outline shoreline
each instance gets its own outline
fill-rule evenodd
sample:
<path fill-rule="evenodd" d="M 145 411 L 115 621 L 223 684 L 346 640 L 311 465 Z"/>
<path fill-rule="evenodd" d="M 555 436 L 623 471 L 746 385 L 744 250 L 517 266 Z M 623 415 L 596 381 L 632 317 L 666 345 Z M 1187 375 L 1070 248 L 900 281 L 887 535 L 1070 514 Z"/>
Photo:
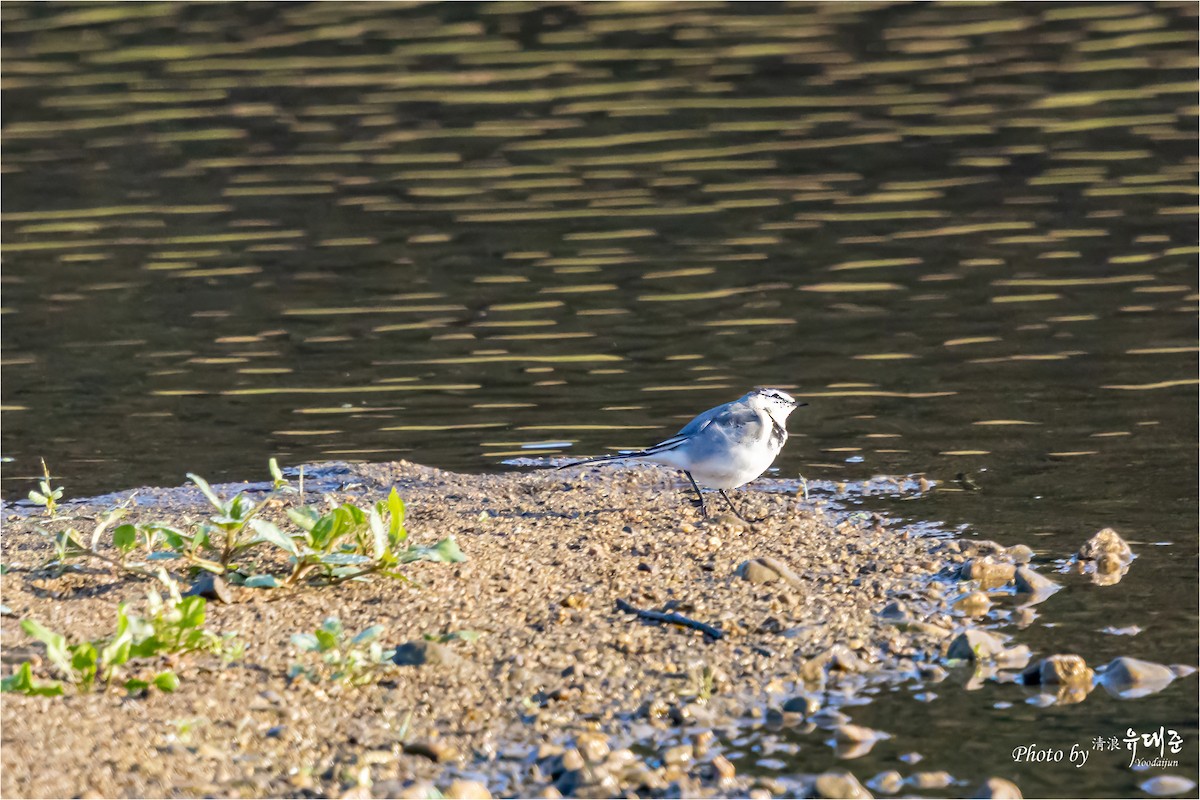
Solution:
<path fill-rule="evenodd" d="M 1014 560 L 996 544 L 911 535 L 874 513 L 835 514 L 784 491 L 739 491 L 749 517 L 767 519 L 750 527 L 728 513 L 701 521 L 671 472 L 653 467 L 467 476 L 396 461 L 369 465 L 322 465 L 309 483 L 332 501 L 380 499 L 395 485 L 409 507 L 408 530 L 423 545 L 452 535 L 468 560 L 457 564 L 417 563 L 404 567 L 413 584 L 385 580 L 293 589 L 232 588 L 233 603 L 208 602 L 208 626 L 246 641 L 244 657 L 228 665 L 202 657 L 180 659 L 178 691 L 130 699 L 121 688 L 56 698 L 4 695 L 4 793 L 8 796 L 220 795 L 425 796 L 434 784 L 449 796 L 504 795 L 545 796 L 812 794 L 852 792 L 859 781 L 838 772 L 767 778 L 738 768 L 731 741 L 746 728 L 828 730 L 837 752 L 869 747 L 887 734 L 852 724 L 853 707 L 869 687 L 906 681 L 917 687 L 946 678 L 941 661 L 970 617 L 952 607 L 960 569 L 969 559 L 987 555 L 988 564 Z M 70 636 L 97 636 L 110 629 L 117 602 L 140 603 L 150 582 L 113 575 L 94 565 L 55 578 L 36 571 L 49 549 L 34 527 L 47 521 L 5 508 L 4 602 L 11 610 L 0 630 L 6 652 L 29 653 L 29 641 L 15 622 L 29 616 Z M 315 628 L 333 614 L 351 631 L 381 624 L 384 644 L 423 647 L 424 665 L 390 666 L 376 681 L 360 687 L 287 680 L 287 668 L 299 658 L 289 637 Z M 140 490 L 125 519 L 193 525 L 210 513 L 195 488 Z M 650 618 L 654 614 L 682 617 L 721 635 Z M 73 516 L 104 510 L 87 503 L 62 507 Z M 263 515 L 283 525 L 284 502 Z M 419 644 L 431 636 L 445 639 L 435 648 Z"/>

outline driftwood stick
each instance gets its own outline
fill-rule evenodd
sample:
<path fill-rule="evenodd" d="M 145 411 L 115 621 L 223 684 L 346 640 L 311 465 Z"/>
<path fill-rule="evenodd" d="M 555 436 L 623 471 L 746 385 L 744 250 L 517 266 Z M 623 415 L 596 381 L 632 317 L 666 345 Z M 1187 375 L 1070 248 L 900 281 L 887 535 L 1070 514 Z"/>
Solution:
<path fill-rule="evenodd" d="M 698 630 L 715 640 L 723 638 L 723 632 L 712 626 L 675 613 L 666 613 L 647 610 L 637 608 L 622 599 L 618 599 L 616 603 L 618 609 L 624 612 L 634 614 L 640 617 L 654 621 L 678 625 Z"/>

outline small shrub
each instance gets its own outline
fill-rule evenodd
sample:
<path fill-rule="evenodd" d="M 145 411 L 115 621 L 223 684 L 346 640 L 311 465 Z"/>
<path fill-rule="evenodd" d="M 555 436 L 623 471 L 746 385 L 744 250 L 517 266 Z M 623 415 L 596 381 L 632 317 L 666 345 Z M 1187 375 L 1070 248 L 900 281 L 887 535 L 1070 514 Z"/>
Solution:
<path fill-rule="evenodd" d="M 380 671 L 390 666 L 395 650 L 386 650 L 376 641 L 382 630 L 382 626 L 374 625 L 347 639 L 341 622 L 334 617 L 329 617 L 312 633 L 299 633 L 292 636 L 291 641 L 303 653 L 317 654 L 319 660 L 306 664 L 296 663 L 289 668 L 288 675 L 290 681 L 302 676 L 315 684 L 325 680 L 355 685 L 360 685 L 372 682 L 378 678 Z"/>

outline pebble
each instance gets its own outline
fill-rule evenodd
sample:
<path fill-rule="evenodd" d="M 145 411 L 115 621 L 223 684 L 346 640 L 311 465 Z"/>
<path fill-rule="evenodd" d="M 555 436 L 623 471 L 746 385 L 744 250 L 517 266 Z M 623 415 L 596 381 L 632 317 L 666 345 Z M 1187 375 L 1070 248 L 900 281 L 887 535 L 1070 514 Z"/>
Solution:
<path fill-rule="evenodd" d="M 693 760 L 694 756 L 694 747 L 690 744 L 681 744 L 669 747 L 661 751 L 659 755 L 664 764 L 673 765 L 678 765 L 685 764 Z"/>
<path fill-rule="evenodd" d="M 1119 657 L 1100 668 L 1100 684 L 1110 693 L 1122 698 L 1135 698 L 1161 691 L 1175 679 L 1175 672 L 1165 665 L 1128 657 Z"/>
<path fill-rule="evenodd" d="M 426 758 L 436 763 L 446 763 L 457 759 L 459 755 L 458 751 L 452 744 L 439 740 L 404 743 L 403 748 L 405 753 Z"/>
<path fill-rule="evenodd" d="M 854 775 L 844 770 L 830 770 L 818 776 L 815 783 L 815 796 L 820 798 L 837 799 L 872 798 L 870 792 L 856 779 Z"/>
<path fill-rule="evenodd" d="M 1186 778 L 1172 775 L 1160 775 L 1145 781 L 1139 784 L 1139 788 L 1148 793 L 1156 796 L 1177 795 L 1183 795 L 1188 793 L 1196 787 L 1196 783 Z"/>
<path fill-rule="evenodd" d="M 910 779 L 914 787 L 919 789 L 926 790 L 941 789 L 950 786 L 953 782 L 953 778 L 947 771 L 928 771 L 915 773 Z"/>
<path fill-rule="evenodd" d="M 1006 549 L 1006 553 L 1011 560 L 1017 564 L 1026 564 L 1030 562 L 1034 556 L 1034 552 L 1029 546 L 1022 544 L 1018 544 Z"/>
<path fill-rule="evenodd" d="M 1024 797 L 1017 785 L 1003 778 L 991 777 L 972 794 L 972 799 L 993 800 L 1020 800 Z"/>
<path fill-rule="evenodd" d="M 953 639 L 947 651 L 947 658 L 951 659 L 982 660 L 989 660 L 1004 651 L 1005 647 L 1003 640 L 995 634 L 976 628 L 970 628 L 965 630 Z"/>
<path fill-rule="evenodd" d="M 1026 566 L 1019 566 L 1014 573 L 1014 582 L 1017 592 L 1039 595 L 1051 593 L 1061 587 L 1058 583 L 1046 577 Z"/>
<path fill-rule="evenodd" d="M 954 603 L 954 607 L 960 612 L 965 615 L 975 617 L 985 615 L 992 606 L 991 600 L 985 592 L 981 591 L 976 591 L 966 594 Z"/>
<path fill-rule="evenodd" d="M 1133 554 L 1129 546 L 1116 531 L 1110 528 L 1106 528 L 1099 531 L 1080 548 L 1077 555 L 1082 560 L 1099 560 L 1102 555 L 1109 555 L 1119 566 L 1132 562 Z"/>
<path fill-rule="evenodd" d="M 724 755 L 718 755 L 713 758 L 711 763 L 714 770 L 721 780 L 726 781 L 732 780 L 736 774 L 736 769 L 732 763 Z"/>
<path fill-rule="evenodd" d="M 490 800 L 492 795 L 488 788 L 481 782 L 468 780 L 456 779 L 449 786 L 442 795 L 449 800 Z"/>
<path fill-rule="evenodd" d="M 607 737 L 599 733 L 589 732 L 578 735 L 575 742 L 576 748 L 582 755 L 585 761 L 592 764 L 602 763 L 610 754 L 611 750 Z"/>
<path fill-rule="evenodd" d="M 1022 681 L 1027 685 L 1064 685 L 1085 688 L 1090 691 L 1094 675 L 1093 670 L 1089 668 L 1082 657 L 1074 654 L 1056 654 L 1043 659 L 1027 668 L 1022 674 Z"/>
<path fill-rule="evenodd" d="M 743 562 L 737 569 L 736 574 L 743 579 L 755 584 L 766 584 L 781 580 L 794 588 L 799 588 L 803 586 L 803 580 L 793 570 L 780 560 L 772 557 L 760 557 Z"/>
<path fill-rule="evenodd" d="M 868 727 L 852 724 L 844 724 L 837 726 L 834 730 L 834 736 L 838 741 L 847 742 L 872 742 L 882 738 L 879 732 Z"/>
<path fill-rule="evenodd" d="M 978 581 L 983 589 L 997 588 L 1006 584 L 1013 579 L 1016 568 L 1013 564 L 997 562 L 989 558 L 976 558 L 964 563 L 960 571 L 960 576 L 965 579 Z"/>
<path fill-rule="evenodd" d="M 904 781 L 900 773 L 895 770 L 888 770 L 877 775 L 868 782 L 868 786 L 878 792 L 885 794 L 896 794 L 902 790 L 904 785 Z"/>

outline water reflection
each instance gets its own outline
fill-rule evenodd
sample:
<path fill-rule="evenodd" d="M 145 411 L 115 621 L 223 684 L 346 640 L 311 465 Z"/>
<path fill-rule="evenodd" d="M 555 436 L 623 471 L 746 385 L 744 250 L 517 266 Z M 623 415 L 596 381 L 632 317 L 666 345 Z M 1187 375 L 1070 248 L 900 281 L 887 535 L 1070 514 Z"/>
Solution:
<path fill-rule="evenodd" d="M 334 457 L 408 458 L 455 469 L 497 469 L 513 454 L 596 453 L 640 444 L 758 383 L 785 386 L 810 402 L 778 464 L 779 475 L 844 479 L 923 472 L 949 481 L 904 513 L 977 523 L 992 538 L 1044 543 L 1048 557 L 1062 557 L 1106 524 L 1170 547 L 1146 555 L 1120 585 L 1123 601 L 1166 610 L 1138 637 L 1158 660 L 1194 658 L 1195 615 L 1163 601 L 1161 586 L 1194 597 L 1197 191 L 1195 9 L 1185 5 L 759 6 L 380 6 L 4 5 L 3 434 L 5 497 L 26 491 L 44 455 L 73 495 L 180 479 L 187 468 L 217 479 L 253 476 L 272 454 L 286 463 Z M 1046 605 L 1097 630 L 1086 602 L 1058 596 Z"/>

